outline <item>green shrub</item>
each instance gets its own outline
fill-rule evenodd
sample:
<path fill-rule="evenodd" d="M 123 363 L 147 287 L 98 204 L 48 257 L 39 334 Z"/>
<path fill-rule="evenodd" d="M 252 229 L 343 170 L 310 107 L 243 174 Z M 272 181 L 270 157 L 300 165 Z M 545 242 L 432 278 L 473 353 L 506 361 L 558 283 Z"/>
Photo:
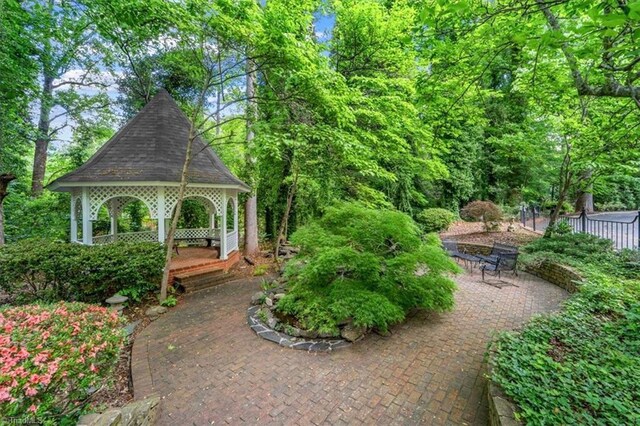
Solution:
<path fill-rule="evenodd" d="M 440 208 L 430 208 L 422 211 L 417 215 L 416 220 L 425 233 L 446 231 L 449 227 L 456 219 L 456 215 L 448 210 Z"/>
<path fill-rule="evenodd" d="M 573 229 L 571 225 L 566 221 L 562 220 L 557 222 L 552 225 L 548 226 L 545 231 L 545 236 L 548 237 L 567 235 L 573 233 Z"/>
<path fill-rule="evenodd" d="M 160 303 L 162 305 L 160 306 L 169 307 L 173 307 L 177 305 L 177 299 L 173 296 L 170 295 L 164 300 Z"/>
<path fill-rule="evenodd" d="M 489 201 L 473 201 L 467 205 L 460 211 L 460 215 L 463 219 L 468 220 L 483 221 L 485 231 L 491 231 L 495 230 L 499 227 L 499 223 L 502 219 L 503 216 L 500 207 Z"/>
<path fill-rule="evenodd" d="M 640 416 L 640 334 L 640 292 L 637 281 L 631 285 L 604 276 L 583 285 L 580 292 L 567 302 L 561 314 L 538 317 L 529 322 L 520 333 L 503 333 L 493 346 L 494 350 L 492 379 L 515 401 L 519 409 L 519 416 L 529 424 L 604 424 L 608 425 L 635 424 Z"/>
<path fill-rule="evenodd" d="M 604 203 L 600 204 L 596 203 L 594 208 L 598 211 L 608 212 L 609 211 L 621 211 L 628 210 L 627 206 L 623 203 L 619 202 L 607 202 L 609 203 Z"/>
<path fill-rule="evenodd" d="M 116 363 L 124 338 L 117 313 L 101 307 L 76 303 L 60 303 L 53 305 L 30 305 L 0 310 L 0 418 L 7 419 L 11 417 L 36 424 L 75 424 L 74 420 L 87 404 L 91 389 L 100 388 L 110 376 Z"/>
<path fill-rule="evenodd" d="M 559 214 L 565 214 L 573 212 L 574 210 L 573 206 L 568 202 L 566 202 L 566 201 L 562 203 Z M 551 211 L 555 209 L 557 204 L 557 201 L 556 201 L 549 200 L 544 202 L 541 206 L 543 210 Z"/>
<path fill-rule="evenodd" d="M 0 248 L 0 287 L 12 297 L 16 303 L 27 303 L 35 301 L 51 302 L 60 300 L 88 302 L 100 302 L 117 292 L 136 300 L 159 284 L 164 263 L 164 253 L 161 245 L 152 243 L 120 243 L 98 246 L 85 246 L 76 244 L 38 240 L 24 240 Z"/>
<path fill-rule="evenodd" d="M 439 311 L 451 309 L 454 303 L 453 294 L 456 285 L 446 275 L 459 269 L 440 247 L 440 242 L 434 234 L 422 242 L 416 224 L 406 215 L 396 211 L 370 209 L 355 203 L 346 203 L 328 209 L 322 218 L 298 230 L 292 237 L 292 241 L 301 248 L 300 254 L 287 264 L 285 274 L 289 283 L 289 293 L 276 305 L 280 311 L 295 316 L 304 328 L 337 335 L 339 324 L 350 320 L 356 325 L 385 330 L 392 324 L 402 321 L 409 309 L 417 307 Z"/>
<path fill-rule="evenodd" d="M 268 273 L 269 271 L 269 265 L 267 264 L 261 264 L 256 266 L 255 267 L 253 273 L 254 276 L 262 276 Z"/>
<path fill-rule="evenodd" d="M 540 238 L 530 243 L 522 249 L 527 253 L 536 253 L 541 252 L 552 253 L 563 258 L 570 258 L 574 260 L 583 260 L 591 257 L 595 254 L 601 255 L 606 254 L 613 254 L 613 243 L 609 240 L 585 233 L 577 233 L 573 234 L 563 234 L 548 238 Z"/>

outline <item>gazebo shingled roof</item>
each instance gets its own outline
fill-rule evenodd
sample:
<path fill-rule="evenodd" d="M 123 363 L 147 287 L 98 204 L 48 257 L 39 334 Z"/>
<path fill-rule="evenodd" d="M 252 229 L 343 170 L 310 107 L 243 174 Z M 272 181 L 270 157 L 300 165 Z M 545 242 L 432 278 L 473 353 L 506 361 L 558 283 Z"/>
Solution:
<path fill-rule="evenodd" d="M 191 123 L 168 93 L 162 89 L 149 103 L 82 166 L 56 180 L 47 187 L 52 190 L 70 192 L 70 241 L 87 245 L 106 244 L 117 241 L 133 242 L 148 241 L 166 242 L 168 224 L 174 213 L 179 197 L 179 188 Z M 188 170 L 188 183 L 184 193 L 184 198 L 195 198 L 203 203 L 208 213 L 209 225 L 205 227 L 176 230 L 175 237 L 190 244 L 205 240 L 209 246 L 216 240 L 219 244 L 219 257 L 223 260 L 239 248 L 238 215 L 238 193 L 251 191 L 248 186 L 232 174 L 208 145 L 199 137 L 194 140 L 192 148 L 193 157 Z M 156 221 L 156 229 L 137 232 L 118 233 L 118 221 L 124 206 L 134 200 L 142 201 L 147 208 L 150 221 Z M 111 220 L 109 234 L 93 235 L 93 222 L 99 219 L 99 213 L 105 206 Z"/>
<path fill-rule="evenodd" d="M 166 90 L 161 90 L 145 107 L 118 132 L 81 167 L 57 179 L 49 185 L 50 189 L 65 190 L 80 183 L 119 182 L 179 182 L 185 158 L 190 126 L 190 122 Z M 198 137 L 194 141 L 192 149 L 193 157 L 188 173 L 188 183 L 211 184 L 235 187 L 245 192 L 250 188 L 230 172 L 213 150 Z"/>

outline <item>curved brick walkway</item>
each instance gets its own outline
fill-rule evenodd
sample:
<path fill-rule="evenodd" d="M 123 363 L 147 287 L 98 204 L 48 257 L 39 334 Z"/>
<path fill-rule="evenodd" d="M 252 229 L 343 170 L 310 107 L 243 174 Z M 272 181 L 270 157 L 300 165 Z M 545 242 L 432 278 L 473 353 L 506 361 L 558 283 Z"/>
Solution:
<path fill-rule="evenodd" d="M 316 354 L 283 348 L 257 337 L 246 324 L 246 310 L 251 295 L 259 289 L 260 279 L 233 282 L 187 296 L 185 302 L 147 327 L 134 342 L 132 369 L 136 399 L 155 393 L 163 396 L 160 425 L 197 425 L 226 423 L 329 424 L 363 423 L 398 424 L 487 424 L 487 407 L 482 366 L 486 345 L 495 329 L 513 329 L 534 313 L 556 309 L 560 301 L 567 297 L 566 291 L 526 274 L 512 281 L 517 285 L 498 288 L 479 282 L 479 273 L 459 277 L 455 311 L 445 314 L 419 314 L 393 329 L 393 335 L 387 338 L 372 335 L 351 347 L 328 354 Z"/>

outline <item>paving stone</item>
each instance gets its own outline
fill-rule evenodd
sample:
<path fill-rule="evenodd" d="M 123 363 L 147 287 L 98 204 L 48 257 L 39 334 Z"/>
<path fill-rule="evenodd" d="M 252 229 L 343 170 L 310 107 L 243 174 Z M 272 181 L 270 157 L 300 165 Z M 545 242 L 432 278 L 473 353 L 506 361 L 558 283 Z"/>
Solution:
<path fill-rule="evenodd" d="M 159 425 L 240 423 L 259 424 L 270 422 L 278 424 L 375 424 L 390 424 L 469 425 L 487 425 L 488 409 L 483 363 L 486 346 L 496 330 L 516 328 L 535 313 L 555 310 L 568 295 L 564 290 L 525 273 L 514 279 L 506 274 L 503 280 L 515 284 L 498 288 L 481 282 L 479 272 L 457 276 L 456 308 L 451 312 L 441 314 L 417 312 L 403 324 L 392 327 L 390 336 L 383 338 L 373 333 L 356 343 L 328 353 L 310 353 L 305 350 L 288 350 L 257 336 L 255 331 L 267 331 L 263 326 L 246 324 L 251 295 L 260 290 L 261 278 L 224 284 L 185 297 L 184 302 L 151 324 L 139 334 L 134 344 L 132 369 L 135 399 L 154 393 L 162 396 Z M 335 349 L 334 338 L 325 343 Z M 291 343 L 304 347 L 304 342 Z"/>

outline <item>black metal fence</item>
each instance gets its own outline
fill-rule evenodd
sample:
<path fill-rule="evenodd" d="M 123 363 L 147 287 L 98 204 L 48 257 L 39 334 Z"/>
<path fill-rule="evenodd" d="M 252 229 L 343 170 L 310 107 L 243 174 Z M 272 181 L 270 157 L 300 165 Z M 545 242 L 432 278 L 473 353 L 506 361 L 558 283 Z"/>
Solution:
<path fill-rule="evenodd" d="M 535 205 L 527 206 L 523 205 L 520 209 L 520 220 L 523 226 L 531 228 L 535 231 L 539 231 L 543 230 L 540 225 L 541 211 L 540 207 Z"/>
<path fill-rule="evenodd" d="M 626 249 L 640 249 L 640 211 L 632 221 L 618 221 L 593 218 L 589 217 L 584 210 L 580 215 L 576 215 L 562 216 L 559 220 L 566 221 L 572 228 L 574 232 L 582 232 L 587 233 L 611 240 L 617 250 Z"/>

